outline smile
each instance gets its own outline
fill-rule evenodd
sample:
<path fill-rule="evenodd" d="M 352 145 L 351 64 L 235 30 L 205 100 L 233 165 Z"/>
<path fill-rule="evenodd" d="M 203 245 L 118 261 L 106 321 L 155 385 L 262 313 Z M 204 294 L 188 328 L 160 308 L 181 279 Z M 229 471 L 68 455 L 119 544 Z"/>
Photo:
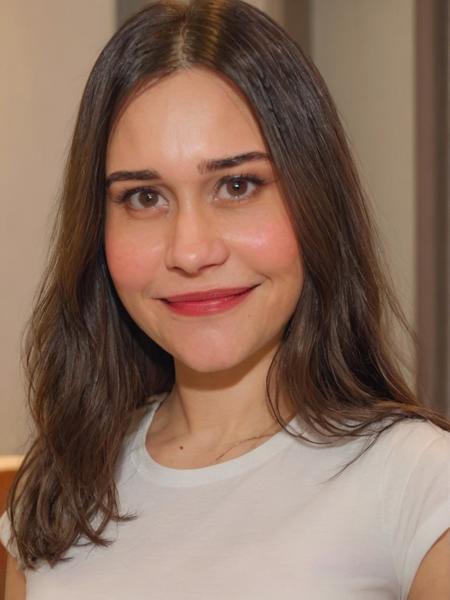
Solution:
<path fill-rule="evenodd" d="M 201 299 L 197 298 L 190 300 L 185 299 L 174 301 L 175 300 L 162 299 L 163 303 L 170 311 L 187 316 L 197 316 L 214 314 L 228 310 L 243 302 L 257 286 L 249 288 L 246 288 L 241 291 L 235 292 L 228 295 L 208 294 L 216 297 L 208 297 Z"/>

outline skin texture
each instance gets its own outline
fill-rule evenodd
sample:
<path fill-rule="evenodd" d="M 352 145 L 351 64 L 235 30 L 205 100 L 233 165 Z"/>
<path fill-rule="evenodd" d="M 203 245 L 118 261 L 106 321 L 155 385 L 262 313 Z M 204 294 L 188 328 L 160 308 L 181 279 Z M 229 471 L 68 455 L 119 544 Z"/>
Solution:
<path fill-rule="evenodd" d="M 24 574 L 18 567 L 16 559 L 8 553 L 7 558 L 5 589 L 5 600 L 25 600 L 26 596 L 26 579 Z"/>
<path fill-rule="evenodd" d="M 284 329 L 298 302 L 303 284 L 303 270 L 300 251 L 277 180 L 277 173 L 271 161 L 259 160 L 209 173 L 200 173 L 198 167 L 201 161 L 256 151 L 268 152 L 259 127 L 247 103 L 235 86 L 224 78 L 203 67 L 178 72 L 135 93 L 121 112 L 111 132 L 107 153 L 106 176 L 118 171 L 157 170 L 162 179 L 146 182 L 132 180 L 111 183 L 106 201 L 105 250 L 111 276 L 119 296 L 133 319 L 147 334 L 175 358 L 176 382 L 173 392 L 155 416 L 152 429 L 167 440 L 196 441 L 196 447 L 205 450 L 260 433 L 274 422 L 267 409 L 265 398 L 265 378 Z M 174 314 L 158 299 L 176 294 L 219 288 L 258 285 L 244 302 L 225 312 L 207 316 L 189 317 Z M 222 177 L 244 174 L 255 175 L 267 182 L 261 187 L 241 180 L 236 190 L 232 182 L 217 185 Z M 136 193 L 125 204 L 117 201 L 122 192 L 144 186 L 152 187 L 154 194 Z"/>
<path fill-rule="evenodd" d="M 450 597 L 450 529 L 448 529 L 433 545 L 427 553 L 422 561 L 416 573 L 408 596 L 408 600 L 448 600 Z"/>

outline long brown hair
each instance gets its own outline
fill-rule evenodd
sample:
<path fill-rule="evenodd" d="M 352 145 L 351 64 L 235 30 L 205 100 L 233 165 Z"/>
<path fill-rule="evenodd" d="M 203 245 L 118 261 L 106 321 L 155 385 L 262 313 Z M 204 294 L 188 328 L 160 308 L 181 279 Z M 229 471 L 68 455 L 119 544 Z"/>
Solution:
<path fill-rule="evenodd" d="M 100 536 L 109 522 L 135 518 L 118 512 L 115 464 L 135 410 L 145 404 L 151 395 L 171 389 L 174 383 L 173 358 L 138 329 L 119 302 L 106 267 L 103 244 L 105 201 L 105 158 L 107 142 L 117 112 L 136 87 L 148 79 L 160 79 L 176 70 L 199 64 L 225 76 L 243 91 L 260 125 L 279 177 L 302 252 L 305 276 L 303 290 L 266 380 L 276 377 L 276 398 L 282 390 L 305 423 L 321 434 L 334 437 L 364 435 L 373 423 L 384 423 L 386 427 L 403 418 L 427 419 L 450 432 L 450 421 L 420 404 L 406 383 L 388 331 L 396 321 L 415 339 L 392 290 L 380 252 L 380 245 L 335 106 L 317 69 L 286 32 L 264 13 L 240 0 L 195 0 L 189 4 L 166 1 L 154 2 L 126 22 L 105 46 L 91 72 L 81 102 L 68 160 L 50 260 L 28 329 L 25 362 L 29 384 L 28 402 L 36 431 L 10 492 L 7 509 L 22 566 L 34 570 L 39 559 L 53 566 L 67 558 L 62 555 L 82 536 L 99 546 L 111 543 Z M 270 407 L 281 426 L 286 425 L 268 393 Z M 100 514 L 99 526 L 94 528 L 92 518 Z"/>

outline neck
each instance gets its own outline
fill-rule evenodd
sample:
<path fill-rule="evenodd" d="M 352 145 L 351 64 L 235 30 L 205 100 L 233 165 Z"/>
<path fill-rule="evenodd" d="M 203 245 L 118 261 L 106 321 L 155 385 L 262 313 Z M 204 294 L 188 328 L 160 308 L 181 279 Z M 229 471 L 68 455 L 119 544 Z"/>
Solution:
<path fill-rule="evenodd" d="M 160 408 L 153 431 L 165 438 L 181 440 L 193 440 L 202 445 L 219 447 L 262 434 L 267 431 L 274 433 L 280 428 L 270 411 L 267 398 L 266 383 L 267 374 L 275 349 L 249 368 L 240 367 L 240 371 L 208 373 L 194 373 L 184 365 L 175 362 L 176 381 L 173 389 Z M 282 417 L 287 420 L 293 417 L 293 411 L 281 397 L 278 405 Z M 275 390 L 271 390 L 271 397 L 275 399 Z"/>

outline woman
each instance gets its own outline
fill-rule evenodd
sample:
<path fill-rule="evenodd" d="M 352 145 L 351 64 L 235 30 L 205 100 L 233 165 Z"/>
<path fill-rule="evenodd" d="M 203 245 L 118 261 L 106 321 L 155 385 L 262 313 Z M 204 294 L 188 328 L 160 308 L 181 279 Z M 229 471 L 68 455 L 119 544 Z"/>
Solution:
<path fill-rule="evenodd" d="M 9 548 L 8 594 L 32 600 L 115 598 L 195 598 L 423 599 L 419 563 L 450 528 L 447 463 L 450 457 L 450 422 L 419 404 L 405 382 L 386 332 L 390 313 L 408 327 L 379 265 L 375 235 L 337 113 L 319 73 L 287 34 L 265 14 L 239 0 L 195 0 L 189 3 L 156 2 L 137 14 L 114 35 L 95 64 L 84 93 L 70 153 L 52 257 L 30 327 L 27 356 L 30 408 L 37 432 L 11 491 L 1 539 Z M 435 600 L 448 581 L 441 575 Z M 442 551 L 431 560 L 435 574 Z"/>

